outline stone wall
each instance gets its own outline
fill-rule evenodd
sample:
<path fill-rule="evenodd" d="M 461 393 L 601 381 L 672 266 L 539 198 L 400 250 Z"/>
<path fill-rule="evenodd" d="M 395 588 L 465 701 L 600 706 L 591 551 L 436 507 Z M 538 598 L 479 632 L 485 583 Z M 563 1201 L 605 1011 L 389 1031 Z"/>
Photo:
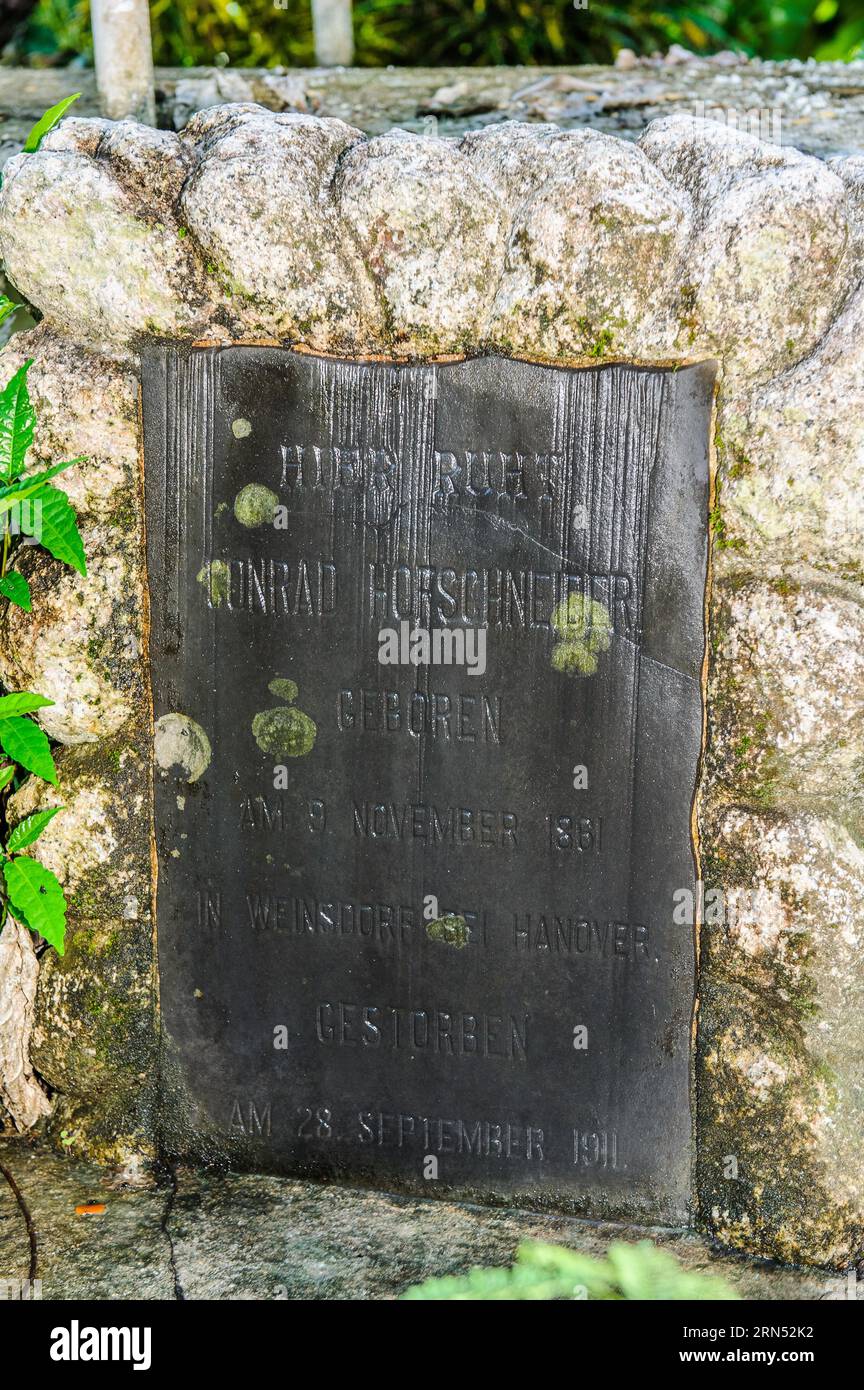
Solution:
<path fill-rule="evenodd" d="M 862 515 L 864 162 L 854 157 L 825 162 L 681 115 L 653 121 L 636 144 L 591 130 L 502 123 L 452 141 L 393 132 L 369 140 L 340 120 L 273 112 L 245 102 L 199 111 L 180 134 L 69 117 L 34 154 L 9 161 L 0 198 L 0 250 L 12 281 L 45 316 L 2 353 L 2 381 L 29 355 L 43 456 L 87 455 L 90 461 L 60 477 L 81 512 L 90 573 L 85 580 L 33 555 L 34 619 L 6 607 L 0 632 L 0 680 L 54 698 L 41 722 L 59 743 L 63 814 L 53 821 L 38 846 L 73 898 L 67 957 L 45 956 L 39 976 L 31 1060 L 53 1096 L 48 1133 L 76 1151 L 123 1163 L 151 1152 L 154 1016 L 149 828 L 150 768 L 136 351 L 144 339 L 272 342 L 322 353 L 430 358 L 486 351 L 579 365 L 611 360 L 665 365 L 719 359 L 707 745 L 697 806 L 705 885 L 722 888 L 735 912 L 703 926 L 696 1081 L 699 1219 L 725 1243 L 785 1259 L 845 1266 L 860 1253 L 864 1191 L 859 1142 L 864 1108 L 864 857 L 862 853 Z M 16 798 L 21 811 L 56 800 L 53 790 L 25 787 Z"/>

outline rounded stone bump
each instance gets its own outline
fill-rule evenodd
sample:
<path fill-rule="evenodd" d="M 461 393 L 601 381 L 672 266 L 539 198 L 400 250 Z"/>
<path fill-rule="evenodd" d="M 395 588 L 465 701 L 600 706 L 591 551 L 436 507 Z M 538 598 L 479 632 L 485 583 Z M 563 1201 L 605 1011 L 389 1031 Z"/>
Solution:
<path fill-rule="evenodd" d="M 209 309 L 202 291 L 202 277 L 194 257 L 175 227 L 154 219 L 114 177 L 104 162 L 77 154 L 44 150 L 9 161 L 0 194 L 0 249 L 8 274 L 19 290 L 59 328 L 80 342 L 97 344 L 106 352 L 127 346 L 139 335 L 197 336 L 207 324 Z"/>
<path fill-rule="evenodd" d="M 99 158 L 108 162 L 119 181 L 146 205 L 152 205 L 164 212 L 171 211 L 179 196 L 192 164 L 192 154 L 174 132 L 153 129 L 131 121 L 109 123 L 98 148 Z"/>
<path fill-rule="evenodd" d="M 68 151 L 93 156 L 97 154 L 101 142 L 106 133 L 112 129 L 113 123 L 107 119 L 94 117 L 85 118 L 72 115 L 66 117 L 43 137 L 40 146 L 40 151 Z"/>
<path fill-rule="evenodd" d="M 477 173 L 494 189 L 505 208 L 513 215 L 521 205 L 553 172 L 558 147 L 578 138 L 578 132 L 564 132 L 554 125 L 511 121 L 467 133 L 460 142 L 459 149 L 466 156 Z"/>
<path fill-rule="evenodd" d="M 632 144 L 592 132 L 577 132 L 570 140 L 550 138 L 538 154 L 537 167 L 549 173 L 518 209 L 511 228 L 504 275 L 494 304 L 489 335 L 493 344 L 506 350 L 532 352 L 547 358 L 624 356 L 648 359 L 669 354 L 676 331 L 673 288 L 689 223 L 689 204 Z"/>
<path fill-rule="evenodd" d="M 392 348 L 398 351 L 437 354 L 466 350 L 478 343 L 503 263 L 506 214 L 494 190 L 475 172 L 467 158 L 450 142 L 395 132 L 353 147 L 340 163 L 334 187 L 338 206 L 349 236 L 357 242 L 384 301 Z"/>
<path fill-rule="evenodd" d="M 841 180 L 820 167 L 798 164 L 734 184 L 714 206 L 687 254 L 693 269 L 692 311 L 698 336 L 723 356 L 728 369 L 766 377 L 804 357 L 822 338 L 845 293 L 845 278 L 841 272 L 847 237 L 845 200 Z"/>
<path fill-rule="evenodd" d="M 359 138 L 359 133 L 339 120 L 320 120 L 302 115 L 281 117 L 256 109 L 233 117 L 229 107 L 222 118 L 206 111 L 208 136 L 195 169 L 186 182 L 180 203 L 183 221 L 203 250 L 213 278 L 224 285 L 233 315 L 243 332 L 303 343 L 321 350 L 355 350 L 381 338 L 383 327 L 374 288 L 351 239 L 345 236 L 328 198 L 337 159 Z"/>
<path fill-rule="evenodd" d="M 762 141 L 757 137 L 718 122 L 679 113 L 657 119 L 645 127 L 637 146 L 670 182 L 690 195 L 697 206 L 713 201 L 741 177 L 791 165 L 807 159 L 799 151 Z"/>
<path fill-rule="evenodd" d="M 693 234 L 685 255 L 681 281 L 679 350 L 708 350 L 722 355 L 727 372 L 765 379 L 805 356 L 823 336 L 846 292 L 847 202 L 842 180 L 818 160 L 711 121 L 680 115 L 652 122 L 639 141 L 642 150 L 672 184 L 690 197 L 694 210 Z"/>

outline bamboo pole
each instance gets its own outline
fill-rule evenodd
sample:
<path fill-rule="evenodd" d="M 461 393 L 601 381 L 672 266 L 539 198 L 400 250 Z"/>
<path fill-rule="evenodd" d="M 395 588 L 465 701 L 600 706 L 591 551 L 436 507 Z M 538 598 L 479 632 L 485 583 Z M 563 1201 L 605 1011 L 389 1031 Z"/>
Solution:
<path fill-rule="evenodd" d="M 134 119 L 149 125 L 155 125 L 154 76 L 148 0 L 91 0 L 91 17 L 97 87 L 103 114 L 113 120 Z"/>

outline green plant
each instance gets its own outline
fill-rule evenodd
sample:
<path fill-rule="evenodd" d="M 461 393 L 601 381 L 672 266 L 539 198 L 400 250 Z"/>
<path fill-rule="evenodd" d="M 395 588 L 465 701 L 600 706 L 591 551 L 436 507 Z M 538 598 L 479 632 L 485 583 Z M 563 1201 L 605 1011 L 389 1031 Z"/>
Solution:
<path fill-rule="evenodd" d="M 0 392 L 0 526 L 3 535 L 0 550 L 0 597 L 29 613 L 32 607 L 28 579 L 13 565 L 24 536 L 39 544 L 55 558 L 86 575 L 84 550 L 73 509 L 66 494 L 50 481 L 80 458 L 30 472 L 26 459 L 33 440 L 35 417 L 27 385 L 28 359 Z M 60 808 L 55 807 L 26 817 L 10 829 L 4 818 L 0 848 L 0 865 L 5 889 L 0 896 L 0 929 L 9 913 L 64 954 L 66 903 L 62 889 L 53 872 L 25 853 L 35 842 Z M 33 712 L 54 703 L 43 696 L 29 692 L 13 692 L 0 697 L 0 746 L 5 760 L 0 766 L 0 796 L 3 804 L 27 772 L 56 786 L 57 776 L 49 741 L 42 727 L 32 719 Z M 5 312 L 8 301 L 0 304 L 0 316 Z"/>
<path fill-rule="evenodd" d="M 635 0 L 627 5 L 597 0 L 578 10 L 570 0 L 353 0 L 356 61 L 361 67 L 385 64 L 609 63 L 623 46 L 644 54 L 676 43 L 703 54 L 731 48 L 773 59 L 805 57 L 848 59 L 858 55 L 864 43 L 864 0 L 731 0 Z M 167 67 L 228 62 L 244 66 L 311 65 L 314 61 L 310 0 L 285 0 L 277 7 L 272 0 L 151 0 L 150 10 L 156 62 Z M 87 0 L 40 0 L 12 47 L 13 57 L 39 65 L 68 61 L 73 56 L 89 58 L 92 52 Z"/>
<path fill-rule="evenodd" d="M 432 1279 L 406 1290 L 401 1299 L 423 1301 L 574 1300 L 735 1300 L 739 1296 L 719 1278 L 684 1271 L 672 1255 L 645 1239 L 635 1244 L 612 1242 L 603 1261 L 550 1243 L 528 1242 L 519 1246 L 512 1268 L 474 1268 L 465 1276 Z"/>
<path fill-rule="evenodd" d="M 23 147 L 23 153 L 32 153 L 38 150 L 45 136 L 56 126 L 66 113 L 70 106 L 80 97 L 81 93 L 74 93 L 63 99 L 50 108 L 46 110 L 30 131 Z"/>
<path fill-rule="evenodd" d="M 5 813 L 9 795 L 29 773 L 55 786 L 58 780 L 49 742 L 44 730 L 30 716 L 53 701 L 32 692 L 15 692 L 0 696 L 0 749 L 5 760 L 0 764 L 0 864 L 4 888 L 0 889 L 0 931 L 9 913 L 63 954 L 65 949 L 66 900 L 54 873 L 26 853 L 62 807 L 54 807 L 26 817 L 10 829 Z M 73 509 L 64 491 L 52 485 L 52 478 L 82 459 L 75 459 L 30 472 L 26 458 L 33 442 L 35 415 L 26 380 L 33 359 L 26 360 L 0 393 L 0 598 L 30 613 L 32 605 L 28 580 L 13 564 L 23 537 L 44 547 L 53 557 L 86 575 L 84 550 Z M 49 108 L 30 130 L 22 152 L 34 153 L 80 94 L 73 94 Z M 22 307 L 0 293 L 0 327 Z"/>

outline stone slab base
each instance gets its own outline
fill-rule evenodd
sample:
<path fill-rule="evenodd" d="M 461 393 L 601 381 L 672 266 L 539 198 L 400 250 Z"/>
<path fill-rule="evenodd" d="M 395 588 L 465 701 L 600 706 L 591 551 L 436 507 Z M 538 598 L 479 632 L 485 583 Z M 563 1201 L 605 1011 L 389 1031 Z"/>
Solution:
<path fill-rule="evenodd" d="M 13 1175 L 35 1230 L 37 1267 L 44 1300 L 182 1299 L 191 1300 L 390 1300 L 425 1278 L 464 1273 L 473 1266 L 508 1266 L 520 1241 L 538 1238 L 600 1258 L 612 1240 L 653 1239 L 688 1268 L 723 1277 L 743 1299 L 757 1301 L 843 1299 L 847 1292 L 847 1278 L 827 1271 L 790 1269 L 721 1252 L 695 1233 L 586 1222 L 507 1209 L 496 1210 L 253 1175 L 180 1170 L 172 1182 L 129 1185 L 96 1165 L 68 1160 L 41 1148 L 0 1141 L 0 1164 Z M 32 1252 L 24 1216 L 0 1172 L 0 1278 L 26 1279 Z M 104 1204 L 103 1215 L 76 1215 L 77 1205 Z"/>

